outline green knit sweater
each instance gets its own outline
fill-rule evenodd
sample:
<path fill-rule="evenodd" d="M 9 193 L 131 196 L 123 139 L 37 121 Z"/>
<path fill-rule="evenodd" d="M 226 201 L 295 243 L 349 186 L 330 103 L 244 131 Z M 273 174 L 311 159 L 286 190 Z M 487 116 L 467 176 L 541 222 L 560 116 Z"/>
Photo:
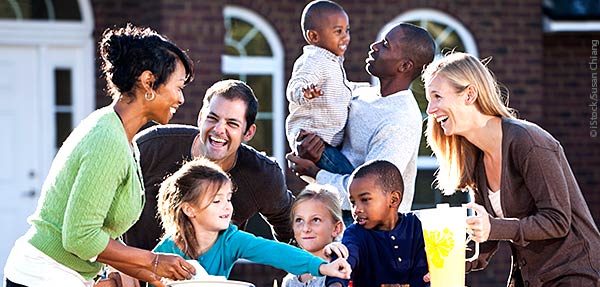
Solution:
<path fill-rule="evenodd" d="M 58 262 L 74 270 L 87 279 L 93 278 L 102 267 L 102 263 L 88 261 L 103 251 L 108 244 L 110 238 L 118 238 L 139 218 L 144 202 L 144 193 L 139 162 L 139 152 L 135 146 L 131 149 L 123 126 L 112 106 L 108 106 L 92 113 L 72 132 L 58 152 L 54 159 L 48 175 L 43 185 L 37 209 L 29 219 L 31 226 L 26 235 L 29 242 L 38 249 Z"/>

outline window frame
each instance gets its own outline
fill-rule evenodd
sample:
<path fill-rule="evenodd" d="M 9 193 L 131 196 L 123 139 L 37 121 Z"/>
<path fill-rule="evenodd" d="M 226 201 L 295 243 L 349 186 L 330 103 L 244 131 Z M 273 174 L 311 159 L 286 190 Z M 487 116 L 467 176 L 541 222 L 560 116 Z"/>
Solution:
<path fill-rule="evenodd" d="M 543 22 L 543 31 L 546 33 L 569 32 L 595 32 L 600 31 L 600 21 L 596 20 L 554 20 L 546 16 L 544 16 L 542 20 Z"/>
<path fill-rule="evenodd" d="M 221 55 L 223 74 L 267 75 L 272 76 L 272 109 L 271 113 L 272 127 L 272 139 L 273 155 L 284 171 L 286 166 L 284 141 L 280 139 L 285 138 L 284 131 L 285 114 L 284 91 L 284 49 L 282 43 L 273 27 L 264 18 L 253 11 L 242 7 L 229 5 L 224 8 L 223 13 L 224 19 L 229 18 L 237 18 L 246 22 L 254 26 L 264 36 L 272 51 L 272 56 L 241 56 Z M 257 115 L 257 119 L 261 119 L 261 111 Z"/>
<path fill-rule="evenodd" d="M 51 20 L 47 19 L 43 20 L 21 19 L 0 19 L 0 45 L 5 44 L 57 44 L 61 45 L 80 44 L 83 42 L 91 41 L 93 50 L 93 43 L 92 34 L 94 27 L 94 22 L 92 6 L 89 0 L 77 0 L 81 15 L 81 21 L 63 20 Z M 93 53 L 91 57 L 93 60 Z"/>

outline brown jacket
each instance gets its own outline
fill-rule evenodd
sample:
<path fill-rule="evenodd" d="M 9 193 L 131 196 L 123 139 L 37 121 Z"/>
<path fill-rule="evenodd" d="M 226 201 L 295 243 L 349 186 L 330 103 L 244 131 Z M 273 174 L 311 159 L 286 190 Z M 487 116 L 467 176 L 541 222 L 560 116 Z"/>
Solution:
<path fill-rule="evenodd" d="M 559 283 L 565 283 L 569 286 L 600 286 L 600 235 L 559 142 L 548 133 L 539 127 L 526 121 L 511 119 L 502 119 L 502 155 L 501 202 L 504 219 L 496 218 L 487 194 L 487 183 L 482 155 L 477 163 L 475 201 L 486 208 L 491 217 L 491 229 L 488 242 L 482 244 L 479 259 L 467 265 L 467 271 L 485 268 L 497 248 L 498 239 L 509 241 L 513 252 L 513 269 L 510 277 L 518 276 L 519 270 L 523 283 L 516 282 L 517 286 L 554 286 Z"/>

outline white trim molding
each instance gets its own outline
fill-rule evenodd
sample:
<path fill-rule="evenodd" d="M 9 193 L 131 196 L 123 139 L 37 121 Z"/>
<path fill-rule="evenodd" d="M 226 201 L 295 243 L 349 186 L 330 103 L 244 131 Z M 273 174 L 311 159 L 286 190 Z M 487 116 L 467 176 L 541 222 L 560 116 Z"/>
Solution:
<path fill-rule="evenodd" d="M 92 35 L 94 25 L 93 12 L 90 0 L 77 0 L 82 18 L 81 21 L 42 20 L 37 20 L 22 19 L 18 20 L 4 19 L 0 20 L 0 44 L 33 45 L 47 44 L 76 45 L 89 41 L 93 42 Z"/>
<path fill-rule="evenodd" d="M 223 74 L 269 75 L 272 76 L 272 138 L 273 155 L 284 171 L 286 167 L 284 139 L 285 106 L 284 81 L 284 49 L 281 41 L 278 35 L 269 22 L 255 12 L 246 8 L 235 6 L 226 6 L 223 12 L 224 18 L 237 18 L 246 21 L 255 27 L 258 31 L 263 34 L 270 47 L 272 52 L 272 56 L 241 56 L 221 55 Z M 260 118 L 260 114 L 267 114 L 262 111 L 257 118 Z"/>
<path fill-rule="evenodd" d="M 39 93 L 35 93 L 41 102 L 35 114 L 40 116 L 36 123 L 40 128 L 41 132 L 38 146 L 41 157 L 41 170 L 47 171 L 55 154 L 55 140 L 54 114 L 55 106 L 52 96 L 54 92 L 52 78 L 54 68 L 60 67 L 72 69 L 73 74 L 72 93 L 73 109 L 72 125 L 76 126 L 81 120 L 95 109 L 96 92 L 95 87 L 95 64 L 94 59 L 95 43 L 93 37 L 94 22 L 92 6 L 90 0 L 77 0 L 81 17 L 80 21 L 69 21 L 50 19 L 45 20 L 33 19 L 0 19 L 0 46 L 11 47 L 33 47 L 36 52 L 37 71 L 30 71 L 35 74 L 39 80 L 35 84 L 39 89 Z"/>
<path fill-rule="evenodd" d="M 596 32 L 600 31 L 600 20 L 583 20 L 579 21 L 569 20 L 554 20 L 544 16 L 543 21 L 543 29 L 545 33 L 564 32 Z"/>

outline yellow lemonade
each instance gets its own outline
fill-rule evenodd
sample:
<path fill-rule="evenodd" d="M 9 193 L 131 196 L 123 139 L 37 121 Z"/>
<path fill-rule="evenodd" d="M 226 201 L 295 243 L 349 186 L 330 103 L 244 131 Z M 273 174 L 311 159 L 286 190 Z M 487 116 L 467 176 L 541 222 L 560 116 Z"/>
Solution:
<path fill-rule="evenodd" d="M 466 259 L 466 222 L 467 214 L 466 209 L 459 207 L 451 207 L 447 204 L 438 204 L 436 208 L 418 210 L 416 213 L 422 225 L 426 253 L 431 281 L 431 287 L 465 287 L 465 260 L 474 260 L 477 255 L 472 258 Z"/>
<path fill-rule="evenodd" d="M 465 255 L 464 234 L 459 232 L 457 235 L 448 228 L 428 230 L 424 228 L 423 231 L 428 264 L 431 278 L 431 287 L 465 287 Z"/>

